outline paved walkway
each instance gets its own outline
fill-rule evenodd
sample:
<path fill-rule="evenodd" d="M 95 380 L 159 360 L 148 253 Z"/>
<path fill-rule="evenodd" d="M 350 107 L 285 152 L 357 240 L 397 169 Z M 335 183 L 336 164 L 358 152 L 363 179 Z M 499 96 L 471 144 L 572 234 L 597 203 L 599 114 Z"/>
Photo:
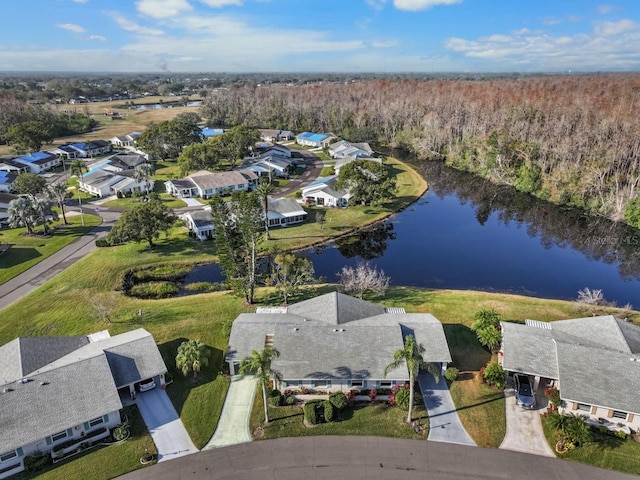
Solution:
<path fill-rule="evenodd" d="M 258 380 L 253 376 L 248 375 L 243 377 L 237 376 L 233 376 L 231 382 L 225 401 L 219 422 L 216 430 L 213 436 L 202 450 L 228 446 L 251 441 L 249 422 Z"/>
<path fill-rule="evenodd" d="M 638 480 L 638 477 L 573 462 L 510 451 L 422 441 L 376 437 L 312 436 L 308 437 L 286 438 L 247 443 L 203 452 L 134 471 L 124 476 L 121 480 L 224 480 L 275 479 L 279 480 L 328 479 L 371 480 L 375 479 L 414 480 L 478 480 L 501 479 L 528 480 Z"/>
<path fill-rule="evenodd" d="M 59 273 L 95 249 L 95 239 L 106 236 L 112 225 L 120 216 L 120 212 L 112 212 L 101 209 L 100 214 L 103 219 L 103 223 L 91 231 L 16 277 L 0 285 L 0 310 L 6 307 L 35 290 Z M 87 208 L 84 213 L 95 213 Z"/>
<path fill-rule="evenodd" d="M 457 413 L 447 385 L 444 376 L 440 374 L 440 379 L 437 384 L 434 379 L 429 373 L 423 372 L 418 376 L 418 380 L 425 405 L 428 413 L 430 425 L 428 440 L 439 442 L 453 443 L 472 446 L 476 445 L 464 428 L 461 423 Z"/>
<path fill-rule="evenodd" d="M 551 457 L 556 457 L 545 438 L 540 419 L 540 415 L 542 411 L 547 405 L 547 401 L 543 394 L 544 388 L 541 383 L 536 394 L 536 408 L 532 410 L 528 410 L 516 405 L 515 392 L 513 388 L 509 388 L 505 389 L 506 427 L 506 434 L 500 448 L 510 450 Z"/>
<path fill-rule="evenodd" d="M 136 402 L 158 451 L 158 461 L 161 462 L 198 452 L 187 432 L 174 407 L 165 391 L 157 387 L 152 390 L 137 395 Z"/>
<path fill-rule="evenodd" d="M 194 198 L 180 198 L 180 200 L 184 201 L 188 207 L 198 207 L 202 208 L 206 205 L 204 205 Z"/>

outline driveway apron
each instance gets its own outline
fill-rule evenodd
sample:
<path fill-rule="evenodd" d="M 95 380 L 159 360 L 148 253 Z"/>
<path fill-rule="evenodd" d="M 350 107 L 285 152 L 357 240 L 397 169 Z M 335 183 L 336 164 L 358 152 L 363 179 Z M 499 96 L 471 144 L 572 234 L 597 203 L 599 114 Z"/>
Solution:
<path fill-rule="evenodd" d="M 462 425 L 459 418 L 448 388 L 444 376 L 440 376 L 439 382 L 436 382 L 430 373 L 419 373 L 418 380 L 426 409 L 428 413 L 430 425 L 428 440 L 442 442 L 474 446 L 476 445 Z"/>
<path fill-rule="evenodd" d="M 138 394 L 136 402 L 158 451 L 158 461 L 161 462 L 182 456 L 199 452 L 193 443 L 168 396 L 165 391 L 157 388 L 150 391 Z"/>
<path fill-rule="evenodd" d="M 231 383 L 226 398 L 217 428 L 212 438 L 202 450 L 228 446 L 251 441 L 250 427 L 249 426 L 250 416 L 256 391 L 257 379 L 253 376 L 248 375 L 243 377 L 237 376 L 232 377 Z"/>
<path fill-rule="evenodd" d="M 541 383 L 536 394 L 536 408 L 530 410 L 524 409 L 516 404 L 515 392 L 513 388 L 505 388 L 506 427 L 506 434 L 500 448 L 510 450 L 551 457 L 555 457 L 545 438 L 542 428 L 540 417 L 541 411 L 546 407 L 547 402 L 542 393 L 544 388 Z"/>

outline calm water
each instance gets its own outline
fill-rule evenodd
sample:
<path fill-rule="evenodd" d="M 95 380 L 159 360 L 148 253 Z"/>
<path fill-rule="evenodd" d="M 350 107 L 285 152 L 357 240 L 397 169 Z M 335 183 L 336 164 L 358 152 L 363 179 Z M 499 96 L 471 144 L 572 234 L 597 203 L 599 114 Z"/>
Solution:
<path fill-rule="evenodd" d="M 314 261 L 316 274 L 335 282 L 337 273 L 345 265 L 354 265 L 365 259 L 381 268 L 390 276 L 393 284 L 426 287 L 510 292 L 542 297 L 576 299 L 578 290 L 586 287 L 602 289 L 606 298 L 621 305 L 628 303 L 640 307 L 640 232 L 609 221 L 587 217 L 576 211 L 560 208 L 518 193 L 507 187 L 498 187 L 477 177 L 450 169 L 439 163 L 430 162 L 416 166 L 429 182 L 430 190 L 420 200 L 385 224 L 322 248 L 304 252 Z M 220 281 L 219 275 L 210 270 L 207 281 Z M 207 267 L 200 267 L 199 276 L 208 272 Z"/>

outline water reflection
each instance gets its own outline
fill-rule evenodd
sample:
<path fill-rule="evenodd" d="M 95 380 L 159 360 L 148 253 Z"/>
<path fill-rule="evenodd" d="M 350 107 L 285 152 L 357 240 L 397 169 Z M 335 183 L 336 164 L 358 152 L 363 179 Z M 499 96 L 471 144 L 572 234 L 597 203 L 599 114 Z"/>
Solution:
<path fill-rule="evenodd" d="M 393 231 L 394 227 L 393 223 L 388 222 L 384 222 L 362 230 L 356 234 L 336 240 L 335 245 L 339 252 L 346 258 L 350 258 L 359 257 L 365 260 L 371 260 L 377 258 L 382 257 L 388 245 L 387 241 L 396 239 L 396 235 Z"/>

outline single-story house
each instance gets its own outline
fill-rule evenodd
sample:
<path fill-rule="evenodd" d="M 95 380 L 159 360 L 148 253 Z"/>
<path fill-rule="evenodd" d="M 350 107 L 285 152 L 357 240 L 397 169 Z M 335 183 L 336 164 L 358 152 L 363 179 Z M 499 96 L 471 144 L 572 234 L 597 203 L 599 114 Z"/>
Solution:
<path fill-rule="evenodd" d="M 303 222 L 307 220 L 307 213 L 295 199 L 289 198 L 278 198 L 268 197 L 268 212 L 269 226 L 286 226 L 292 224 Z"/>
<path fill-rule="evenodd" d="M 8 224 L 8 220 L 9 216 L 8 213 L 9 203 L 14 200 L 20 197 L 9 193 L 0 192 L 0 225 Z"/>
<path fill-rule="evenodd" d="M 145 181 L 136 182 L 133 176 L 133 171 L 129 170 L 117 173 L 101 169 L 95 169 L 84 175 L 82 179 L 78 178 L 78 184 L 80 189 L 91 194 L 99 197 L 103 197 L 112 195 L 127 196 L 137 192 L 144 192 L 147 186 Z M 155 180 L 149 179 L 149 191 L 153 191 Z"/>
<path fill-rule="evenodd" d="M 536 390 L 541 381 L 550 382 L 558 388 L 563 402 L 560 411 L 584 415 L 589 423 L 598 426 L 602 425 L 614 430 L 620 429 L 629 433 L 629 428 L 640 429 L 640 342 L 640 328 L 632 323 L 609 315 L 550 322 L 526 320 L 525 325 L 502 321 L 502 342 L 499 359 L 504 369 L 510 372 L 526 374 L 534 378 L 534 386 Z"/>
<path fill-rule="evenodd" d="M 212 137 L 223 134 L 224 133 L 224 129 L 220 128 L 215 128 L 201 127 L 203 137 L 206 139 L 212 138 Z"/>
<path fill-rule="evenodd" d="M 270 149 L 257 156 L 244 158 L 242 164 L 242 168 L 250 170 L 259 176 L 274 176 L 283 178 L 287 178 L 295 170 L 296 164 L 295 160 L 291 156 L 290 150 L 288 155 L 281 155 L 278 150 Z"/>
<path fill-rule="evenodd" d="M 319 206 L 336 207 L 346 207 L 351 196 L 349 192 L 345 190 L 340 190 L 336 188 L 337 176 L 331 176 L 316 181 L 302 188 L 302 197 L 306 203 L 314 203 Z"/>
<path fill-rule="evenodd" d="M 15 181 L 19 174 L 15 172 L 0 171 L 0 192 L 10 193 L 13 189 L 13 185 Z"/>
<path fill-rule="evenodd" d="M 66 446 L 62 452 L 70 452 L 86 441 L 94 442 L 108 436 L 111 429 L 121 423 L 120 411 L 123 407 L 122 400 L 135 397 L 135 392 L 152 380 L 157 388 L 165 384 L 166 367 L 151 333 L 141 328 L 112 337 L 105 331 L 88 335 L 68 337 L 26 337 L 18 338 L 0 347 L 0 441 L 0 480 L 24 470 L 24 458 L 37 450 L 46 454 L 59 455 L 62 443 Z"/>
<path fill-rule="evenodd" d="M 145 157 L 139 154 L 133 153 L 120 153 L 108 158 L 94 162 L 88 166 L 89 170 L 101 169 L 113 172 L 118 172 L 135 169 L 136 166 L 147 162 Z"/>
<path fill-rule="evenodd" d="M 288 158 L 292 158 L 292 153 L 290 149 L 286 146 L 282 145 L 273 145 L 266 149 L 265 154 L 274 154 L 277 156 Z"/>
<path fill-rule="evenodd" d="M 47 151 L 58 156 L 66 158 L 67 160 L 72 159 L 79 158 L 80 154 L 78 150 L 73 148 L 69 144 L 64 144 L 54 148 Z"/>
<path fill-rule="evenodd" d="M 296 141 L 299 145 L 324 148 L 329 146 L 331 141 L 335 136 L 331 134 L 322 134 L 310 132 L 303 132 L 295 137 Z"/>
<path fill-rule="evenodd" d="M 179 216 L 185 223 L 186 228 L 188 229 L 190 233 L 200 240 L 206 240 L 211 239 L 215 236 L 214 229 L 214 224 L 210 209 L 205 209 L 201 210 L 189 211 Z"/>
<path fill-rule="evenodd" d="M 352 143 L 344 140 L 334 143 L 329 146 L 328 151 L 331 158 L 340 158 L 350 156 L 358 158 L 363 157 L 369 157 L 374 153 L 368 143 Z"/>
<path fill-rule="evenodd" d="M 29 168 L 29 172 L 38 174 L 44 172 L 61 164 L 61 160 L 58 156 L 48 152 L 42 151 L 37 152 L 22 156 L 15 159 L 15 162 L 21 163 Z"/>
<path fill-rule="evenodd" d="M 133 132 L 123 136 L 116 136 L 110 139 L 110 143 L 114 146 L 123 147 L 134 147 L 137 140 L 142 134 L 139 132 Z"/>
<path fill-rule="evenodd" d="M 348 164 L 357 160 L 369 161 L 377 163 L 382 164 L 383 162 L 381 158 L 373 157 L 364 157 L 346 156 L 337 159 L 334 165 L 334 170 L 336 177 L 340 171 L 343 166 Z"/>
<path fill-rule="evenodd" d="M 87 158 L 111 152 L 111 143 L 99 140 L 89 142 L 78 142 L 64 145 L 58 148 L 65 147 L 66 150 L 73 150 L 78 153 L 73 157 L 65 155 L 68 158 Z"/>
<path fill-rule="evenodd" d="M 260 137 L 263 141 L 275 143 L 276 142 L 286 141 L 290 140 L 294 138 L 294 133 L 290 131 L 274 129 L 259 129 L 260 133 Z"/>
<path fill-rule="evenodd" d="M 27 173 L 30 171 L 28 166 L 22 163 L 15 161 L 16 156 L 0 156 L 0 171 L 22 173 Z"/>
<path fill-rule="evenodd" d="M 182 179 L 174 180 L 170 180 L 165 183 L 166 192 L 178 198 L 185 198 L 196 197 L 209 198 L 217 194 L 228 194 L 236 190 L 240 190 L 249 191 L 257 185 L 258 176 L 251 170 L 243 169 L 234 171 L 216 173 L 204 170 L 192 174 Z"/>
<path fill-rule="evenodd" d="M 409 314 L 402 308 L 387 308 L 337 292 L 333 292 L 285 307 L 260 307 L 253 314 L 242 314 L 233 322 L 226 358 L 232 375 L 237 374 L 240 361 L 251 354 L 252 349 L 259 351 L 267 347 L 274 347 L 281 355 L 272 361 L 271 367 L 280 374 L 280 380 L 274 379 L 277 389 L 308 387 L 325 390 L 347 390 L 353 388 L 382 388 L 407 383 L 410 378 L 405 364 L 384 374 L 385 367 L 392 362 L 394 352 L 403 348 L 405 336 L 411 335 L 425 347 L 424 361 L 436 364 L 443 372 L 452 360 L 442 325 L 432 314 Z"/>

